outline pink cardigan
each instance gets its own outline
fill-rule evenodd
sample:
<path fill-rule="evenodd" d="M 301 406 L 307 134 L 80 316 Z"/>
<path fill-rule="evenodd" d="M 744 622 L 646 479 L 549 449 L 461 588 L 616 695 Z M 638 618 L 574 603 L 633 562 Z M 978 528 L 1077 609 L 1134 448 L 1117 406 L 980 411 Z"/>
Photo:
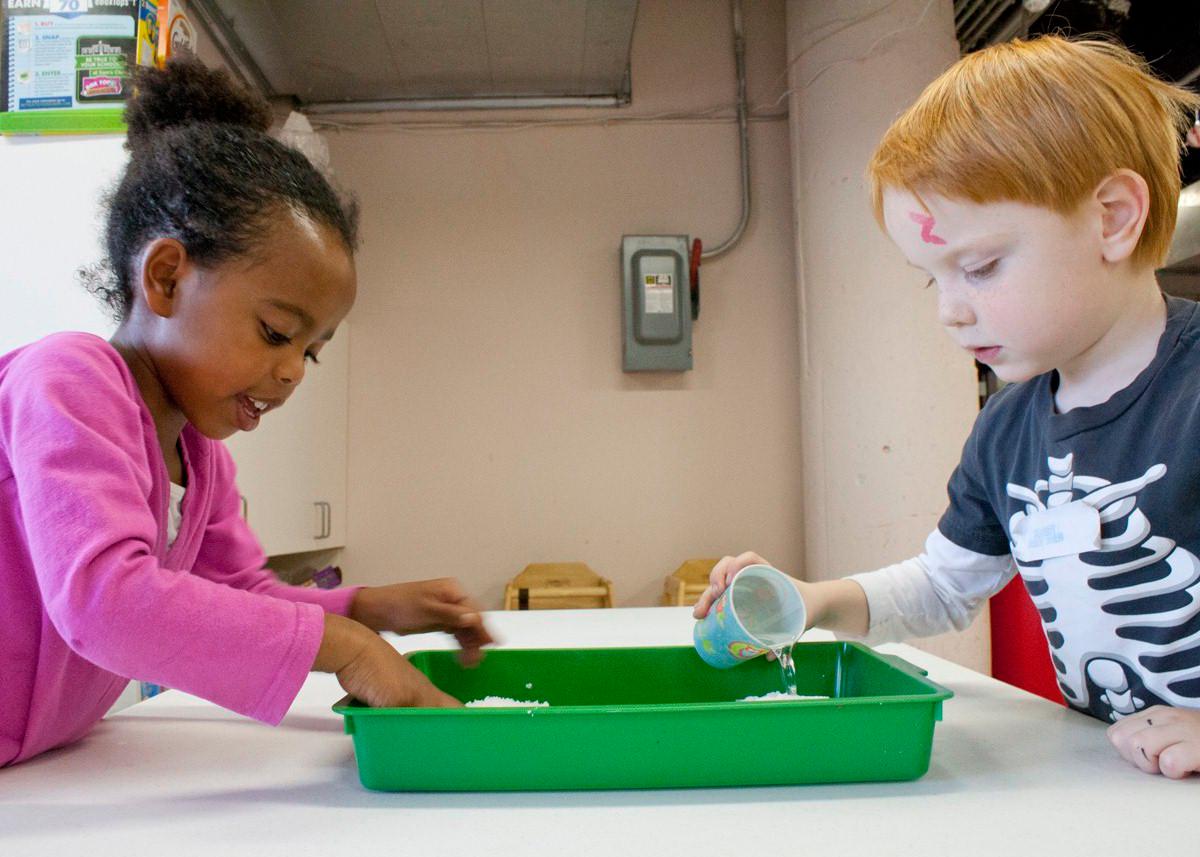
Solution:
<path fill-rule="evenodd" d="M 180 531 L 170 551 L 165 548 L 169 483 L 152 418 L 124 361 L 106 341 L 86 333 L 57 334 L 0 357 L 0 767 L 79 739 L 103 716 L 130 677 L 183 690 L 272 725 L 281 720 L 313 664 L 323 631 L 323 610 L 346 614 L 356 589 L 324 591 L 283 585 L 265 568 L 262 547 L 241 517 L 233 460 L 223 445 L 186 426 L 181 439 L 188 479 Z"/>

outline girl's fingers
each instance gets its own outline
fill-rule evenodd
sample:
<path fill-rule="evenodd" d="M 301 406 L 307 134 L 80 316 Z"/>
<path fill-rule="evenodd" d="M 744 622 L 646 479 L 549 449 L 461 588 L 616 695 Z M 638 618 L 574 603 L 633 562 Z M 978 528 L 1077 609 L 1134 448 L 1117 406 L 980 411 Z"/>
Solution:
<path fill-rule="evenodd" d="M 414 707 L 449 708 L 463 708 L 463 703 L 432 685 L 419 689 Z"/>
<path fill-rule="evenodd" d="M 482 612 L 476 603 L 471 599 L 466 599 L 461 606 L 467 611 L 459 616 L 459 625 L 462 630 L 469 632 L 477 637 L 481 646 L 495 642 L 484 622 Z"/>
<path fill-rule="evenodd" d="M 439 600 L 428 600 L 424 606 L 424 611 L 431 629 L 455 633 L 462 628 L 479 621 L 477 612 L 466 606 L 461 604 Z"/>
<path fill-rule="evenodd" d="M 459 659 L 460 663 L 465 667 L 473 667 L 479 664 L 483 657 L 483 653 L 476 639 L 460 634 L 456 634 L 455 637 L 460 646 Z"/>
<path fill-rule="evenodd" d="M 445 587 L 433 587 L 421 601 L 421 607 L 431 621 L 443 624 L 443 630 L 456 631 L 461 628 L 483 628 L 481 611 L 474 601 L 463 593 L 456 585 Z M 453 584 L 453 580 L 446 583 Z"/>
<path fill-rule="evenodd" d="M 471 606 L 457 605 L 462 611 L 458 616 L 455 624 L 448 624 L 445 630 L 453 635 L 461 648 L 460 661 L 466 666 L 474 666 L 482 660 L 482 647 L 495 642 L 483 622 L 482 614 Z"/>
<path fill-rule="evenodd" d="M 483 647 L 494 642 L 491 636 L 482 625 L 476 627 L 462 628 L 452 632 L 462 648 L 477 651 Z"/>
<path fill-rule="evenodd" d="M 429 590 L 439 600 L 451 603 L 463 604 L 469 601 L 469 597 L 456 579 L 452 578 L 440 578 L 428 582 Z"/>

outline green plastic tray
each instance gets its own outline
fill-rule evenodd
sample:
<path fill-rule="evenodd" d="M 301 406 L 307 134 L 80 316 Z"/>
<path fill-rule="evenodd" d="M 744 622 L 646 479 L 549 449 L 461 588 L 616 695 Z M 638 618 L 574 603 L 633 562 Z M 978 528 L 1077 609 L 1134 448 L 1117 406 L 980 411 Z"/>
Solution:
<path fill-rule="evenodd" d="M 392 791 L 475 791 L 706 787 L 905 780 L 921 777 L 929 767 L 934 724 L 951 692 L 926 678 L 923 669 L 853 642 L 798 643 L 794 651 L 799 694 L 830 696 L 828 700 L 737 702 L 744 697 L 782 690 L 780 666 L 761 658 L 724 671 L 707 666 L 690 646 L 653 648 L 492 650 L 477 669 L 461 669 L 454 651 L 413 652 L 410 661 L 439 687 L 464 702 L 491 696 L 551 703 L 549 708 L 381 709 L 346 700 L 334 706 L 353 739 L 361 783 L 369 789 Z"/>

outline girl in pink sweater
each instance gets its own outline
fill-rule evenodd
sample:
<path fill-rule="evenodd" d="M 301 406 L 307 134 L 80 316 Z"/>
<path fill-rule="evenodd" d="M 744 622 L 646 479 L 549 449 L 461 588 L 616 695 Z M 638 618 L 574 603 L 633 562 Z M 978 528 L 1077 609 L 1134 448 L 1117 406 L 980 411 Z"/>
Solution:
<path fill-rule="evenodd" d="M 166 71 L 140 70 L 128 111 L 130 164 L 108 203 L 108 278 L 91 284 L 120 322 L 110 342 L 85 334 L 57 334 L 0 357 L 0 767 L 77 740 L 102 717 L 131 676 L 181 689 L 270 724 L 281 720 L 310 669 L 335 673 L 347 692 L 376 706 L 457 706 L 374 632 L 445 630 L 457 636 L 469 663 L 491 639 L 477 609 L 452 579 L 332 591 L 284 586 L 267 569 L 260 545 L 241 517 L 232 459 L 219 440 L 254 427 L 287 401 L 351 307 L 355 296 L 356 212 L 301 155 L 267 136 L 269 107 L 194 61 L 173 62 Z"/>

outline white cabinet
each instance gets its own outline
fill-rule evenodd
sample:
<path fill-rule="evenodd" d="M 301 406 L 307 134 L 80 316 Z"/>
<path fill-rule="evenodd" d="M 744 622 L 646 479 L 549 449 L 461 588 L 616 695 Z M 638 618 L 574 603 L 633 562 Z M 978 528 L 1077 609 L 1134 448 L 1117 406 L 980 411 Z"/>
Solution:
<path fill-rule="evenodd" d="M 122 136 L 71 138 L 0 138 L 0 176 L 4 181 L 0 213 L 0 354 L 54 331 L 73 329 L 90 331 L 107 338 L 114 327 L 97 302 L 76 280 L 76 269 L 102 259 L 101 195 L 120 175 L 126 160 Z M 266 415 L 253 433 L 236 435 L 227 442 L 236 460 L 248 518 L 269 555 L 336 548 L 345 545 L 346 519 L 347 402 L 349 333 L 344 323 L 320 353 L 321 364 L 309 367 L 303 382 L 284 408 Z"/>
<path fill-rule="evenodd" d="M 0 355 L 55 331 L 83 330 L 108 338 L 114 327 L 95 298 L 80 285 L 75 274 L 79 267 L 94 264 L 103 259 L 101 199 L 104 191 L 118 179 L 127 159 L 123 136 L 42 138 L 28 137 L 0 138 L 0 307 Z"/>
<path fill-rule="evenodd" d="M 239 432 L 225 441 L 237 464 L 239 489 L 243 497 L 243 512 L 269 556 L 343 547 L 346 533 L 347 403 L 349 336 L 348 324 L 342 323 L 335 336 L 320 352 L 320 365 L 309 365 L 302 383 L 283 408 L 265 415 L 256 429 L 248 433 Z"/>

